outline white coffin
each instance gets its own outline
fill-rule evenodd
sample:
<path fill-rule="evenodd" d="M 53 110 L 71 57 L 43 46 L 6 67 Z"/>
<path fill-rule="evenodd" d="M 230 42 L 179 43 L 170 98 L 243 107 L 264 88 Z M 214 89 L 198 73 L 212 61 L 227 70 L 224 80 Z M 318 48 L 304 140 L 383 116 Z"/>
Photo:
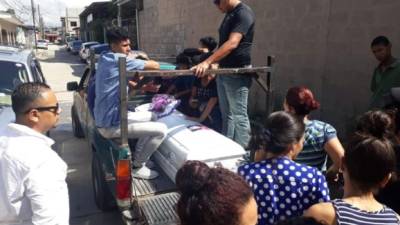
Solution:
<path fill-rule="evenodd" d="M 168 133 L 166 138 L 154 154 L 155 161 L 169 177 L 173 181 L 175 181 L 175 176 L 179 168 L 188 160 L 199 160 L 204 162 L 211 166 L 221 165 L 226 168 L 236 173 L 239 162 L 243 157 L 245 150 L 237 143 L 215 131 L 195 122 L 185 119 L 184 115 L 177 111 L 175 111 L 170 115 L 159 119 L 158 122 L 161 122 L 167 125 L 168 129 Z M 149 107 L 147 106 L 143 105 L 138 108 L 142 110 Z"/>

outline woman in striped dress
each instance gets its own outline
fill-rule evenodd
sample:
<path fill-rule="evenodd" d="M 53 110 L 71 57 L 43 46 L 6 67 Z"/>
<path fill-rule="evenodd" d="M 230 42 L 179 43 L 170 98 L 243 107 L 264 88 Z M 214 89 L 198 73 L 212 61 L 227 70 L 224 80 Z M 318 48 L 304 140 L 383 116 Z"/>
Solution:
<path fill-rule="evenodd" d="M 305 131 L 305 139 L 302 150 L 297 157 L 295 161 L 299 163 L 314 167 L 323 172 L 327 171 L 326 165 L 327 161 L 328 154 L 333 162 L 333 164 L 329 171 L 332 175 L 337 174 L 340 164 L 341 159 L 344 154 L 344 150 L 337 136 L 337 133 L 335 128 L 329 124 L 318 120 L 313 120 L 309 119 L 309 114 L 314 110 L 318 109 L 320 105 L 318 101 L 314 97 L 313 93 L 307 87 L 297 86 L 289 89 L 286 95 L 284 106 L 284 110 L 297 116 L 302 120 L 303 120 L 306 126 Z"/>
<path fill-rule="evenodd" d="M 344 179 L 344 198 L 335 200 L 329 203 L 320 203 L 312 206 L 305 212 L 304 216 L 312 217 L 319 221 L 324 221 L 327 225 L 332 225 L 336 224 L 341 225 L 396 225 L 400 224 L 400 217 L 390 208 L 378 202 L 374 197 L 374 193 L 380 188 L 386 185 L 395 169 L 396 163 L 395 154 L 389 141 L 385 138 L 378 138 L 363 134 L 356 134 L 350 142 L 344 157 L 342 167 Z"/>

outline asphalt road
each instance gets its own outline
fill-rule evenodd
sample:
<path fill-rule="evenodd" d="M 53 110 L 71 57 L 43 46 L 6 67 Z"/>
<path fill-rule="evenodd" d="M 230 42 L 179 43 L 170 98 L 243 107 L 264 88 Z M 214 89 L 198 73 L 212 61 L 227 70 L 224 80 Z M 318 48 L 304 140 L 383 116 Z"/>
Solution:
<path fill-rule="evenodd" d="M 56 94 L 62 109 L 60 120 L 56 128 L 50 131 L 50 137 L 56 141 L 54 148 L 60 155 L 68 165 L 68 174 L 67 181 L 69 190 L 70 204 L 70 225 L 116 225 L 123 224 L 120 215 L 117 211 L 105 213 L 97 209 L 94 201 L 91 177 L 91 152 L 85 139 L 78 139 L 73 136 L 72 131 L 70 110 L 72 103 L 72 93 L 66 90 L 66 84 L 70 81 L 79 81 L 85 67 L 79 60 L 79 56 L 73 55 L 66 51 L 62 46 L 50 45 L 48 50 L 40 50 L 36 53 L 40 59 L 44 75 L 48 83 Z"/>

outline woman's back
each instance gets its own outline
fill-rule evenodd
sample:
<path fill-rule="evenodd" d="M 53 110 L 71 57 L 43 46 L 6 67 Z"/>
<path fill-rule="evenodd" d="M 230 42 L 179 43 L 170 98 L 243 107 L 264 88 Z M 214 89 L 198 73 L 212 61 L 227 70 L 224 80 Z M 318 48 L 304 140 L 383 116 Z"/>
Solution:
<path fill-rule="evenodd" d="M 259 220 L 259 224 L 273 224 L 278 221 L 302 215 L 304 210 L 308 208 L 312 205 L 319 202 L 324 202 L 329 200 L 329 193 L 324 176 L 318 170 L 314 168 L 296 163 L 285 157 L 277 157 L 279 158 L 269 159 L 263 161 L 241 166 L 239 170 L 240 175 L 244 177 L 247 182 L 251 187 L 256 197 L 258 207 Z"/>
<path fill-rule="evenodd" d="M 391 209 L 385 206 L 381 210 L 373 212 L 362 210 L 340 199 L 335 199 L 337 200 L 332 201 L 333 206 L 335 210 L 336 216 L 336 220 L 338 225 L 346 224 L 351 225 L 381 225 L 379 224 L 386 225 L 398 225 L 400 222 L 398 218 L 396 213 Z"/>
<path fill-rule="evenodd" d="M 329 124 L 321 121 L 315 120 L 310 120 L 306 122 L 305 139 L 302 151 L 300 152 L 295 161 L 302 164 L 315 167 L 322 171 L 326 170 L 327 153 L 324 148 L 325 144 L 330 140 L 337 137 L 336 129 Z"/>

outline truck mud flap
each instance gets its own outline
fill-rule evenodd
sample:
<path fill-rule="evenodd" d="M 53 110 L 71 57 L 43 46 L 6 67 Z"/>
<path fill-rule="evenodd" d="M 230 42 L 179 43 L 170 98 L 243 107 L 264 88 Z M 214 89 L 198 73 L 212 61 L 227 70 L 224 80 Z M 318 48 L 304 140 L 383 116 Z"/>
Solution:
<path fill-rule="evenodd" d="M 176 213 L 176 205 L 180 195 L 176 192 L 167 193 L 148 197 L 139 199 L 139 205 L 144 217 L 147 224 L 152 225 L 169 225 L 178 224 L 179 219 Z"/>

